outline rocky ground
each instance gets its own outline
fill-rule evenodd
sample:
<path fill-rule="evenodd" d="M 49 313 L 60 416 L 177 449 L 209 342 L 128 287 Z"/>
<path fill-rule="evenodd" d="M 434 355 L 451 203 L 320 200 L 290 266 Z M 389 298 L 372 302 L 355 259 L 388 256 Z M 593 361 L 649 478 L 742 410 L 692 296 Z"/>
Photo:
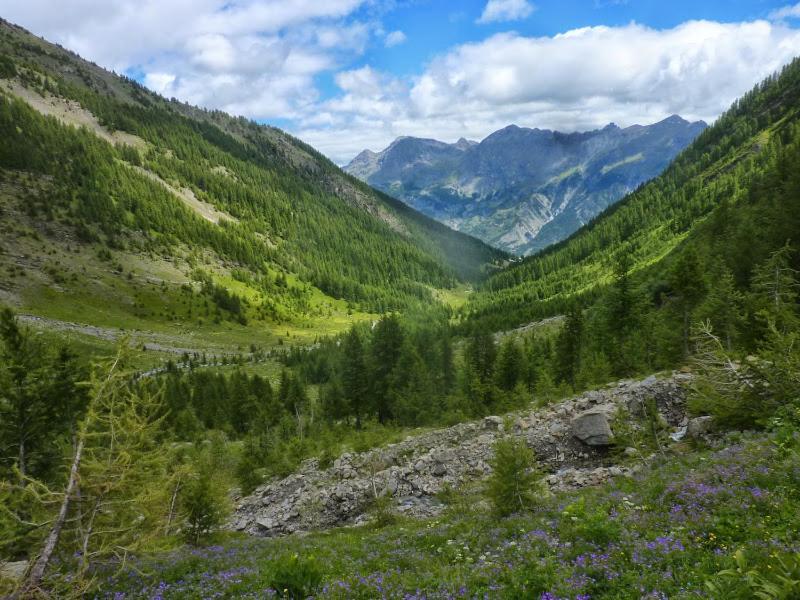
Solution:
<path fill-rule="evenodd" d="M 622 453 L 611 451 L 616 428 L 642 428 L 647 404 L 654 400 L 659 414 L 658 418 L 676 440 L 686 435 L 702 435 L 707 424 L 703 417 L 690 421 L 685 411 L 686 391 L 692 376 L 683 372 L 661 378 L 652 376 L 640 381 L 624 380 L 600 390 L 591 391 L 544 408 L 536 408 L 437 430 L 368 452 L 343 454 L 328 468 L 321 468 L 316 458 L 305 461 L 298 473 L 260 487 L 251 495 L 240 500 L 229 524 L 229 528 L 260 536 L 274 536 L 364 522 L 375 497 L 386 494 L 393 498 L 398 512 L 419 517 L 433 516 L 443 509 L 436 495 L 448 488 L 457 488 L 485 478 L 489 474 L 493 445 L 497 438 L 508 434 L 524 438 L 534 451 L 551 489 L 560 490 L 599 484 L 614 476 L 629 475 L 642 467 L 648 457 L 618 465 L 618 458 L 639 454 L 635 448 L 624 448 Z"/>

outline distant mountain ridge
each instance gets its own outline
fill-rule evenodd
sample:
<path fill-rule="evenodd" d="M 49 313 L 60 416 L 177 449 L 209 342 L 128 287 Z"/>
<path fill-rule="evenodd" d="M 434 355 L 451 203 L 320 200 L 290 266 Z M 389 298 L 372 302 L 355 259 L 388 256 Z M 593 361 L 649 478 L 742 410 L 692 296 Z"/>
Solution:
<path fill-rule="evenodd" d="M 565 238 L 605 209 L 646 181 L 660 174 L 678 153 L 708 126 L 703 121 L 691 122 L 674 115 L 652 125 L 621 128 L 612 123 L 602 129 L 587 132 L 573 133 L 509 126 L 493 133 L 480 142 L 463 139 L 451 144 L 431 139 L 400 137 L 381 152 L 363 151 L 344 168 L 347 172 L 455 229 L 473 235 L 494 246 L 521 255 L 530 254 Z"/>

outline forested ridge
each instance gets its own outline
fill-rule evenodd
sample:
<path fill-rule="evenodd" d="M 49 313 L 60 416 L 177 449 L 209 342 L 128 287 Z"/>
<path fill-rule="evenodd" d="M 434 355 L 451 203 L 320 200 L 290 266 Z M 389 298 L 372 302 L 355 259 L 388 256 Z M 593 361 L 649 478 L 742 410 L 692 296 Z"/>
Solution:
<path fill-rule="evenodd" d="M 112 79 L 112 84 L 97 74 L 97 69 L 4 23 L 0 29 L 4 76 L 16 80 L 41 95 L 76 101 L 108 130 L 130 133 L 144 141 L 141 145 L 111 144 L 86 130 L 79 130 L 44 116 L 7 92 L 3 94 L 1 123 L 5 140 L 0 167 L 40 174 L 52 180 L 53 192 L 41 208 L 45 217 L 54 215 L 77 229 L 85 241 L 106 243 L 112 248 L 156 249 L 181 244 L 210 250 L 259 274 L 267 266 L 290 272 L 332 296 L 349 300 L 366 310 L 381 312 L 431 298 L 428 287 L 451 288 L 458 280 L 476 279 L 490 263 L 504 257 L 473 239 L 451 231 L 356 183 L 317 153 L 283 133 L 245 121 L 164 101 L 130 80 Z M 142 168 L 179 188 L 191 189 L 197 198 L 234 217 L 215 226 L 177 202 L 166 189 L 137 171 Z"/>
<path fill-rule="evenodd" d="M 800 106 L 800 61 L 795 60 L 740 99 L 675 160 L 664 173 L 607 210 L 569 238 L 492 276 L 464 310 L 468 321 L 496 329 L 509 327 L 563 312 L 576 296 L 592 297 L 611 281 L 617 263 L 624 258 L 633 272 L 659 273 L 658 264 L 716 210 L 728 212 L 740 203 L 753 204 L 766 185 L 776 185 L 793 159 L 798 137 L 797 124 Z M 786 193 L 783 206 L 766 206 L 758 222 L 783 218 L 769 210 L 791 215 L 792 194 Z M 744 275 L 763 254 L 740 256 L 745 262 L 730 260 L 730 267 L 737 271 L 739 284 L 744 283 Z M 770 238 L 756 222 L 750 229 L 753 236 Z M 721 252 L 720 259 L 733 254 Z"/>

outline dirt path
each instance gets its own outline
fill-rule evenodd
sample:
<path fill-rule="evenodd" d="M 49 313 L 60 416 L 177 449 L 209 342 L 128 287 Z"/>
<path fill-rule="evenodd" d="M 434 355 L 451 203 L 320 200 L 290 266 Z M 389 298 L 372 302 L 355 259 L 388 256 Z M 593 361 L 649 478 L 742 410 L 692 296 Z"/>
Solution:
<path fill-rule="evenodd" d="M 221 348 L 197 348 L 181 347 L 173 345 L 171 340 L 165 336 L 147 332 L 132 332 L 114 328 L 108 328 L 53 319 L 31 315 L 18 315 L 18 320 L 35 328 L 56 331 L 71 332 L 89 336 L 108 341 L 115 342 L 121 339 L 127 334 L 130 338 L 131 347 L 143 347 L 145 350 L 179 355 L 226 354 L 237 354 Z"/>

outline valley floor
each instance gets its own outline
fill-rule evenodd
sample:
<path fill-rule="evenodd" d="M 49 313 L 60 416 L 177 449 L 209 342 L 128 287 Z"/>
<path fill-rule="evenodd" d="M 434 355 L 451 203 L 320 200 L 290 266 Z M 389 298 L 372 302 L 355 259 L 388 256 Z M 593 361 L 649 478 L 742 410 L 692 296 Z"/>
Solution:
<path fill-rule="evenodd" d="M 97 572 L 96 598 L 252 598 L 302 596 L 330 598 L 539 598 L 543 599 L 646 598 L 796 598 L 800 583 L 800 513 L 797 509 L 800 480 L 798 454 L 776 438 L 753 434 L 735 434 L 699 450 L 677 443 L 650 468 L 631 478 L 619 478 L 603 487 L 560 493 L 544 498 L 532 513 L 499 520 L 490 515 L 476 489 L 442 495 L 449 508 L 436 520 L 403 519 L 382 528 L 370 525 L 278 539 L 226 537 L 217 545 L 137 558 L 119 572 Z"/>

